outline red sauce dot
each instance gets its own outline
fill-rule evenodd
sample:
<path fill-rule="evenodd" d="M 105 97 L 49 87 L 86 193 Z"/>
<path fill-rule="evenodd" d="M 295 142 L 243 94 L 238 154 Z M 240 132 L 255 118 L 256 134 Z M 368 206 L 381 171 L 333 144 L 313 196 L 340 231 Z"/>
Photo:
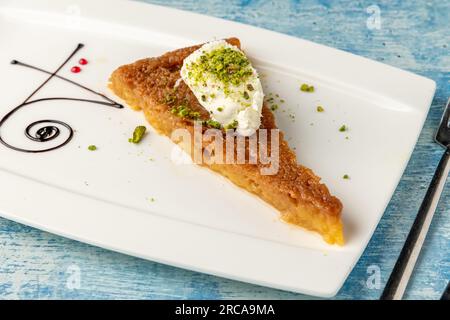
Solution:
<path fill-rule="evenodd" d="M 79 64 L 82 65 L 87 65 L 88 63 L 89 62 L 85 59 L 83 58 L 79 60 Z"/>
<path fill-rule="evenodd" d="M 79 66 L 75 66 L 71 68 L 71 72 L 74 73 L 78 73 L 82 70 L 81 69 Z"/>

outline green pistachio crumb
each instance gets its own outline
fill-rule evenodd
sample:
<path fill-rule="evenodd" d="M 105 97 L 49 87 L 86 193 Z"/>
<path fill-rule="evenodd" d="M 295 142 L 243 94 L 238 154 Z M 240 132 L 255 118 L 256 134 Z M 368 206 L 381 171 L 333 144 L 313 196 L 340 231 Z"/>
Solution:
<path fill-rule="evenodd" d="M 280 99 L 280 103 L 284 103 L 286 101 L 284 99 Z"/>
<path fill-rule="evenodd" d="M 254 73 L 251 67 L 250 62 L 242 52 L 225 47 L 221 47 L 201 55 L 197 61 L 188 65 L 188 76 L 193 78 L 197 83 L 204 82 L 204 78 L 208 73 L 211 74 L 225 85 L 226 87 L 230 85 L 238 86 Z"/>
<path fill-rule="evenodd" d="M 243 92 L 243 97 L 247 100 L 250 98 L 248 92 L 246 91 Z"/>
<path fill-rule="evenodd" d="M 222 112 L 223 111 L 223 107 L 219 107 L 218 106 L 217 111 Z"/>
<path fill-rule="evenodd" d="M 130 138 L 127 140 L 131 143 L 132 143 L 136 144 L 140 142 L 145 134 L 146 130 L 146 127 L 144 126 L 137 126 L 134 130 L 132 138 Z"/>
<path fill-rule="evenodd" d="M 272 111 L 276 111 L 279 107 L 277 104 L 273 104 L 272 106 L 271 104 L 271 109 Z"/>
<path fill-rule="evenodd" d="M 249 91 L 253 91 L 254 89 L 253 85 L 252 84 L 248 84 L 247 87 L 247 88 Z"/>
<path fill-rule="evenodd" d="M 176 98 L 177 97 L 173 94 L 170 93 L 166 94 L 164 98 L 164 102 L 169 105 L 173 104 L 175 102 Z"/>
<path fill-rule="evenodd" d="M 342 125 L 339 129 L 340 132 L 344 132 L 348 130 L 347 126 L 346 125 Z"/>
<path fill-rule="evenodd" d="M 204 103 L 206 101 L 206 97 L 207 96 L 203 95 L 202 94 L 201 99 Z"/>
<path fill-rule="evenodd" d="M 300 90 L 304 92 L 314 92 L 314 86 L 310 86 L 310 85 L 304 83 L 304 85 L 303 83 L 300 87 Z"/>
<path fill-rule="evenodd" d="M 193 120 L 198 120 L 200 117 L 200 113 L 195 111 L 194 111 L 187 106 L 185 105 L 181 105 L 177 107 L 173 107 L 171 110 L 171 114 L 172 113 L 178 116 L 178 117 Z"/>
<path fill-rule="evenodd" d="M 236 129 L 238 125 L 238 121 L 236 120 L 234 120 L 234 121 L 226 126 L 225 129 Z"/>
<path fill-rule="evenodd" d="M 317 106 L 317 112 L 324 112 L 324 108 L 321 106 Z"/>
<path fill-rule="evenodd" d="M 217 129 L 220 129 L 221 128 L 221 124 L 217 121 L 210 119 L 209 119 L 205 121 L 204 120 L 203 124 L 210 127 Z"/>
<path fill-rule="evenodd" d="M 93 151 L 97 150 L 97 147 L 94 145 L 89 145 L 88 148 L 88 150 Z"/>
<path fill-rule="evenodd" d="M 343 177 L 343 179 L 347 179 L 346 180 L 350 179 L 349 175 L 347 174 L 346 173 Z"/>

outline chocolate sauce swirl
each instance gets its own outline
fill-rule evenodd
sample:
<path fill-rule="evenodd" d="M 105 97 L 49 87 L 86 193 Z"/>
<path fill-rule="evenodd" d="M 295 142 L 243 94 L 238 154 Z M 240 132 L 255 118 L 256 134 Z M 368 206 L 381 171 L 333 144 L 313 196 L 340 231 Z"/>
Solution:
<path fill-rule="evenodd" d="M 74 135 L 74 131 L 70 125 L 62 121 L 53 119 L 43 120 L 37 120 L 28 125 L 24 131 L 25 136 L 30 140 L 36 142 L 43 143 L 51 141 L 57 138 L 61 134 L 61 130 L 66 130 L 68 134 L 64 141 L 55 146 L 42 149 L 27 149 L 14 146 L 4 140 L 1 129 L 4 124 L 14 114 L 25 107 L 34 105 L 40 102 L 51 101 L 75 101 L 96 104 L 116 108 L 123 108 L 123 106 L 104 95 L 74 81 L 58 75 L 58 73 L 85 45 L 79 44 L 69 56 L 53 73 L 40 68 L 15 60 L 11 61 L 12 64 L 32 69 L 49 75 L 49 77 L 40 85 L 19 105 L 15 107 L 0 119 L 0 143 L 12 150 L 29 153 L 39 153 L 51 151 L 59 148 L 70 142 Z M 54 97 L 31 100 L 35 94 L 39 92 L 53 77 L 65 81 L 82 89 L 91 92 L 104 100 L 96 100 L 65 97 Z"/>

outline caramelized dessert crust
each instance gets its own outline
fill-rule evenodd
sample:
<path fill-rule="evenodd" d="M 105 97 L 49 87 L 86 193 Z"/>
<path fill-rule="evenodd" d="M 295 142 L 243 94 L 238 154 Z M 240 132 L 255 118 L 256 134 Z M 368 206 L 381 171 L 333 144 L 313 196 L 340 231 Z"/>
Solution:
<path fill-rule="evenodd" d="M 311 170 L 298 164 L 295 153 L 290 149 L 281 131 L 276 131 L 279 136 L 279 169 L 276 175 L 261 175 L 261 169 L 268 164 L 262 164 L 258 159 L 257 164 L 209 164 L 205 163 L 201 164 L 228 178 L 232 182 L 238 186 L 256 195 L 280 211 L 282 219 L 287 222 L 320 233 L 325 241 L 331 244 L 344 245 L 343 228 L 341 218 L 342 204 L 338 199 L 330 194 L 327 188 Z M 197 112 L 200 119 L 209 119 L 209 114 L 199 103 L 194 95 L 184 82 L 179 80 L 183 60 L 201 46 L 192 46 L 167 53 L 159 57 L 143 59 L 131 64 L 122 66 L 113 72 L 110 79 L 110 87 L 113 92 L 124 100 L 134 109 L 143 111 L 148 122 L 161 134 L 171 137 L 173 131 L 180 128 L 188 129 L 192 135 L 195 127 L 192 119 L 184 118 L 178 116 L 172 112 L 173 108 L 181 104 L 189 106 L 192 112 Z M 268 107 L 264 103 L 262 114 L 262 123 L 260 128 L 269 129 L 276 129 L 275 119 Z M 240 41 L 235 38 L 229 38 L 228 42 L 240 48 Z M 269 130 L 267 142 L 270 153 L 270 130 Z M 207 144 L 203 143 L 201 148 L 205 149 Z M 205 131 L 208 127 L 204 126 L 201 130 Z"/>

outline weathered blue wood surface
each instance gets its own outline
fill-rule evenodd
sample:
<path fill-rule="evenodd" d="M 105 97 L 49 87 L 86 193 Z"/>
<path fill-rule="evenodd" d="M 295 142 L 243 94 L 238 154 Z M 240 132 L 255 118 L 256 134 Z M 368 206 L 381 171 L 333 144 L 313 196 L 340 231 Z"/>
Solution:
<path fill-rule="evenodd" d="M 381 285 L 384 286 L 430 181 L 442 151 L 432 140 L 445 103 L 450 94 L 450 0 L 420 1 L 355 1 L 351 0 L 335 1 L 324 0 L 286 1 L 217 0 L 209 1 L 153 0 L 152 2 L 242 22 L 282 32 L 348 51 L 420 74 L 433 79 L 437 82 L 437 92 L 426 123 L 408 167 L 382 220 L 364 254 L 336 298 L 343 299 L 374 299 L 380 295 L 381 289 L 369 289 L 366 283 L 368 277 L 367 268 L 372 265 L 378 265 L 381 271 Z M 295 299 L 309 298 L 301 295 L 251 285 L 179 269 L 111 252 L 50 234 L 0 218 L 0 299 L 21 298 L 138 299 L 193 299 L 254 298 Z M 450 187 L 447 183 L 421 257 L 414 275 L 406 294 L 408 299 L 435 299 L 439 297 L 450 277 Z M 369 15 L 365 9 L 371 5 L 378 5 L 381 10 L 381 29 L 369 30 L 365 24 Z M 80 270 L 79 290 L 76 281 L 71 283 L 71 275 Z"/>

